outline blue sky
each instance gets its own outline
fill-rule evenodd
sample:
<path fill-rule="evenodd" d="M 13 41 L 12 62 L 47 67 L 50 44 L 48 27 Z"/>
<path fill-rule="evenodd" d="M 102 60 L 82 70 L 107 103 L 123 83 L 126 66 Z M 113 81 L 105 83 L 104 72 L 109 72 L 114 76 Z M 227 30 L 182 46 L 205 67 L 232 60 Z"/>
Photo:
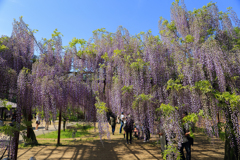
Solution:
<path fill-rule="evenodd" d="M 115 32 L 120 25 L 129 30 L 130 34 L 134 35 L 142 31 L 146 32 L 151 28 L 153 35 L 158 35 L 158 21 L 160 16 L 170 20 L 170 9 L 171 3 L 175 0 L 83 0 L 10 0 L 0 0 L 0 36 L 5 35 L 10 36 L 12 31 L 12 23 L 14 18 L 18 20 L 20 16 L 23 16 L 23 20 L 28 24 L 31 29 L 36 29 L 40 30 L 35 35 L 38 40 L 42 38 L 50 38 L 52 33 L 56 28 L 64 35 L 63 40 L 63 45 L 68 45 L 68 43 L 73 37 L 80 38 L 87 40 L 92 36 L 92 31 L 101 28 L 106 28 L 107 31 L 111 32 Z M 230 5 L 240 18 L 240 0 L 212 0 L 217 3 L 219 10 L 226 11 Z M 197 9 L 210 2 L 210 0 L 184 0 L 188 10 Z"/>

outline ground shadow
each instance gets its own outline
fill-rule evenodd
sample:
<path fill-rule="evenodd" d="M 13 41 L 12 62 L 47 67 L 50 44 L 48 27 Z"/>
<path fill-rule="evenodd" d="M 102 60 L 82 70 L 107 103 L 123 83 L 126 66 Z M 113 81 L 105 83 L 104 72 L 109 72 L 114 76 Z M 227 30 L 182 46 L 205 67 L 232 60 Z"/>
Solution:
<path fill-rule="evenodd" d="M 33 149 L 29 149 L 22 153 L 19 153 L 18 160 L 24 159 L 28 159 L 32 156 L 35 156 L 38 160 L 43 159 L 68 159 L 68 158 L 72 160 L 92 160 L 101 159 L 110 160 L 129 159 L 128 157 L 132 157 L 131 159 L 133 159 L 140 160 L 143 155 L 148 159 L 160 159 L 160 157 L 157 157 L 152 154 L 147 154 L 146 150 L 142 149 L 139 150 L 140 146 L 139 147 L 139 143 L 134 143 L 129 145 L 125 144 L 125 140 L 104 140 L 80 141 L 81 140 L 73 142 L 77 145 L 59 146 L 54 147 L 48 146 L 38 146 L 37 150 L 34 154 L 30 152 L 35 150 Z"/>
<path fill-rule="evenodd" d="M 160 148 L 150 143 L 143 143 L 142 140 L 137 140 L 135 137 L 132 144 L 126 144 L 122 134 L 116 133 L 115 135 L 111 136 L 111 140 L 106 139 L 100 140 L 98 139 L 99 133 L 98 132 L 90 131 L 90 134 L 83 137 L 83 139 L 79 139 L 74 141 L 60 139 L 64 144 L 70 143 L 67 145 L 55 146 L 48 140 L 49 144 L 45 143 L 46 144 L 40 146 L 36 146 L 31 149 L 19 149 L 18 156 L 18 160 L 24 160 L 28 159 L 33 156 L 35 156 L 37 160 L 52 159 L 56 160 L 59 159 L 84 160 L 94 160 L 99 159 L 110 160 L 114 160 L 129 159 L 133 160 L 152 159 L 162 159 Z M 197 133 L 194 141 L 194 145 L 192 148 L 192 160 L 208 160 L 223 159 L 224 155 L 224 142 L 218 139 L 215 139 L 214 146 L 209 142 L 204 134 Z M 150 139 L 153 144 L 159 138 L 154 136 Z"/>

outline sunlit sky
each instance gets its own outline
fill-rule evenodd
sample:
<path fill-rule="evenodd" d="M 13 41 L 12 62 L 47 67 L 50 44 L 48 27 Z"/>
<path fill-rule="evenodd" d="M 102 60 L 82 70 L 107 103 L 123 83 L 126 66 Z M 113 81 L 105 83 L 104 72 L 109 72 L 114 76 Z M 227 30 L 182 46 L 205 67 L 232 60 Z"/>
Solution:
<path fill-rule="evenodd" d="M 87 40 L 92 36 L 92 31 L 93 31 L 99 28 L 106 28 L 107 31 L 111 32 L 115 32 L 120 25 L 129 30 L 130 34 L 134 35 L 142 31 L 147 32 L 150 28 L 155 36 L 159 34 L 158 26 L 158 22 L 160 15 L 166 19 L 170 20 L 170 7 L 173 0 L 83 0 L 9 0 L 0 0 L 0 36 L 3 35 L 11 36 L 13 19 L 19 19 L 20 16 L 23 16 L 23 20 L 28 24 L 31 29 L 36 29 L 40 30 L 35 35 L 38 41 L 42 38 L 51 38 L 51 35 L 56 28 L 64 35 L 63 40 L 63 46 L 68 45 L 69 42 L 73 37 L 80 38 Z M 212 0 L 217 3 L 219 10 L 226 11 L 226 8 L 231 6 L 240 19 L 240 0 Z M 185 0 L 186 8 L 191 11 L 195 8 L 200 8 L 210 2 L 210 0 Z"/>

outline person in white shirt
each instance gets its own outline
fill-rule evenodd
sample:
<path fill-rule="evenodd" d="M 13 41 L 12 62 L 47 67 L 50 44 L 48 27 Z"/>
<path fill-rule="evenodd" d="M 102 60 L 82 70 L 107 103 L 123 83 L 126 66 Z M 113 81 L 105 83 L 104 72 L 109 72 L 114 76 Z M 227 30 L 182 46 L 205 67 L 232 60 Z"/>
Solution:
<path fill-rule="evenodd" d="M 40 123 L 39 118 L 39 114 L 37 114 L 36 117 L 36 131 L 38 131 L 38 126 Z"/>
<path fill-rule="evenodd" d="M 120 118 L 121 124 L 120 128 L 120 132 L 119 133 L 123 132 L 122 131 L 123 126 L 124 124 L 123 120 L 125 116 L 124 115 L 122 111 Z"/>

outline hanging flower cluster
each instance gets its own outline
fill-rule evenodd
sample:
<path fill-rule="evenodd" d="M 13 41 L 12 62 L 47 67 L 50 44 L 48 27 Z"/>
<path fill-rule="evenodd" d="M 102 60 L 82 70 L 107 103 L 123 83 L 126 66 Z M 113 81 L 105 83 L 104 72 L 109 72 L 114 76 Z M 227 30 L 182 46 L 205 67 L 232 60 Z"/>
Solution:
<path fill-rule="evenodd" d="M 116 33 L 110 33 L 103 29 L 99 29 L 93 32 L 93 38 L 88 42 L 76 39 L 72 42 L 75 54 L 74 59 L 75 69 L 91 72 L 91 76 L 87 76 L 87 82 L 91 87 L 93 91 L 99 93 L 99 99 L 114 113 L 118 115 L 122 112 L 132 114 L 136 122 L 150 129 L 153 134 L 155 130 L 156 125 L 162 124 L 170 143 L 173 143 L 171 139 L 171 133 L 175 132 L 178 139 L 178 145 L 180 148 L 182 141 L 182 124 L 181 119 L 182 113 L 186 111 L 190 113 L 189 117 L 198 115 L 197 123 L 206 129 L 206 133 L 210 136 L 219 136 L 219 123 L 218 118 L 221 113 L 226 122 L 232 124 L 229 130 L 231 141 L 239 142 L 238 119 L 239 111 L 237 107 L 230 107 L 231 103 L 238 107 L 239 84 L 238 82 L 239 70 L 239 55 L 240 51 L 239 42 L 240 37 L 239 20 L 235 13 L 230 7 L 226 13 L 219 11 L 215 3 L 210 3 L 202 8 L 188 12 L 182 0 L 181 4 L 177 1 L 172 4 L 171 11 L 171 22 L 160 18 L 159 24 L 160 36 L 153 36 L 149 30 L 147 33 L 142 32 L 132 37 L 126 29 L 119 27 Z M 156 109 L 162 104 L 173 106 L 174 111 L 163 119 L 164 111 L 160 109 L 156 113 Z M 237 152 L 240 152 L 240 144 L 236 142 Z M 230 102 L 229 96 L 235 96 L 234 102 Z M 76 43 L 82 44 L 80 48 L 77 52 Z M 161 122 L 155 124 L 155 120 L 160 118 Z M 189 121 L 193 122 L 190 117 Z M 220 97 L 224 99 L 220 101 Z"/>
<path fill-rule="evenodd" d="M 21 22 L 15 22 L 12 38 L 3 37 L 0 42 L 10 49 L 0 51 L 0 71 L 4 76 L 0 78 L 0 90 L 3 90 L 4 83 L 8 84 L 6 76 L 10 76 L 1 67 L 8 66 L 14 70 L 12 75 L 16 77 L 23 67 L 32 69 L 30 75 L 20 74 L 18 78 L 18 93 L 23 93 L 18 96 L 20 107 L 25 103 L 37 107 L 39 111 L 44 111 L 47 120 L 51 111 L 55 118 L 57 110 L 67 111 L 70 106 L 75 109 L 80 108 L 85 111 L 87 121 L 98 121 L 101 138 L 106 132 L 109 137 L 106 112 L 111 112 L 119 116 L 121 112 L 132 115 L 135 122 L 145 130 L 149 129 L 152 134 L 162 125 L 169 142 L 169 150 L 178 152 L 173 142 L 177 139 L 177 147 L 181 146 L 183 133 L 181 117 L 186 110 L 189 114 L 184 122 L 198 123 L 199 127 L 204 127 L 207 135 L 220 137 L 222 123 L 218 123 L 220 115 L 225 123 L 226 143 L 230 145 L 224 153 L 233 153 L 238 156 L 240 152 L 239 113 L 240 97 L 239 92 L 240 56 L 240 21 L 234 11 L 229 7 L 227 12 L 219 12 L 214 2 L 193 11 L 188 11 L 183 1 L 176 0 L 171 6 L 171 22 L 160 17 L 159 26 L 160 36 L 153 36 L 150 30 L 146 33 L 142 32 L 133 36 L 129 34 L 128 30 L 120 26 L 115 33 L 110 33 L 104 29 L 98 29 L 93 32 L 93 38 L 88 41 L 74 38 L 67 48 L 63 51 L 60 33 L 55 30 L 50 40 L 43 39 L 40 43 L 40 59 L 31 67 L 29 60 L 33 52 L 34 41 L 23 26 Z M 76 71 L 76 76 L 67 76 L 72 68 Z M 32 93 L 32 101 L 20 101 L 24 99 Z M 18 109 L 19 114 L 23 108 Z M 76 45 L 80 45 L 78 50 Z"/>

